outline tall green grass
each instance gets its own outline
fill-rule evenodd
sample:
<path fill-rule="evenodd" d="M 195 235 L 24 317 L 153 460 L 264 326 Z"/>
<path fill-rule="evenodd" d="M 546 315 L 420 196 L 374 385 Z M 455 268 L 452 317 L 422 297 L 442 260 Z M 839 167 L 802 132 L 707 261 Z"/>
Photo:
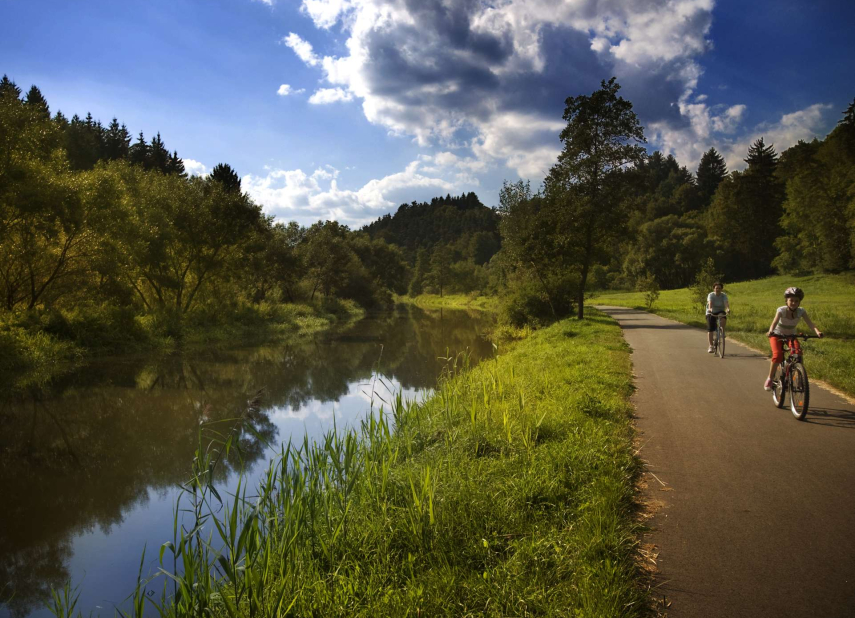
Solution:
<path fill-rule="evenodd" d="M 583 322 L 565 321 L 534 333 L 507 353 L 470 370 L 466 357 L 452 357 L 433 397 L 422 403 L 383 401 L 357 428 L 332 430 L 318 443 L 283 444 L 257 488 L 241 484 L 233 495 L 221 495 L 211 481 L 216 463 L 236 442 L 228 435 L 200 445 L 192 475 L 176 508 L 173 538 L 159 549 L 160 576 L 140 582 L 122 610 L 130 617 L 152 612 L 161 616 L 567 616 L 625 617 L 649 615 L 647 598 L 635 560 L 637 549 L 633 488 L 640 466 L 632 451 L 630 354 L 617 326 L 600 314 Z M 74 594 L 57 592 L 52 609 L 59 616 L 72 615 Z"/>
<path fill-rule="evenodd" d="M 425 309 L 437 309 L 441 308 L 458 309 L 475 309 L 487 311 L 496 311 L 498 308 L 498 298 L 494 296 L 485 296 L 474 293 L 468 294 L 448 294 L 441 297 L 435 294 L 423 294 L 413 298 L 406 296 L 395 297 L 397 302 L 414 304 L 419 307 Z"/>
<path fill-rule="evenodd" d="M 783 292 L 789 286 L 799 286 L 807 293 L 802 305 L 827 338 L 809 342 L 805 356 L 805 363 L 811 377 L 819 378 L 850 394 L 855 395 L 855 272 L 836 275 L 780 276 L 726 285 L 724 292 L 728 295 L 733 312 L 727 326 L 729 336 L 764 352 L 769 351 L 768 340 L 765 335 L 774 317 L 776 309 L 784 304 Z M 694 326 L 705 327 L 704 315 L 700 305 L 692 303 L 690 289 L 664 290 L 652 309 L 654 313 Z M 590 302 L 598 304 L 624 306 L 647 310 L 642 293 L 605 292 L 595 295 Z M 802 323 L 800 331 L 809 332 L 806 324 Z"/>

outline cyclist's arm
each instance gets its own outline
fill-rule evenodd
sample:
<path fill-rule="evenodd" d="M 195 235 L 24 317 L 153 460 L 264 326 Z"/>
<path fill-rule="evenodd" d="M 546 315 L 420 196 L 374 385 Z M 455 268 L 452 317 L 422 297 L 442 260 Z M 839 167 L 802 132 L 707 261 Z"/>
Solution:
<path fill-rule="evenodd" d="M 772 336 L 775 328 L 780 318 L 780 314 L 776 312 L 775 318 L 774 318 L 768 331 L 767 336 Z"/>
<path fill-rule="evenodd" d="M 725 300 L 726 313 L 729 313 L 731 310 L 728 300 Z"/>
<path fill-rule="evenodd" d="M 805 313 L 803 317 L 803 318 L 810 328 L 815 332 L 818 337 L 822 338 L 823 334 L 822 333 L 815 325 L 810 319 L 806 313 Z"/>

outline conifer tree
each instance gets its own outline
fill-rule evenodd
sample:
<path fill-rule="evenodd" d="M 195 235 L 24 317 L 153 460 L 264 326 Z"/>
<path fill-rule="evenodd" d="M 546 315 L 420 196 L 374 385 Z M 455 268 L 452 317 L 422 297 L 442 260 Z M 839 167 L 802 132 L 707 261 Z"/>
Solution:
<path fill-rule="evenodd" d="M 227 163 L 219 163 L 213 169 L 211 175 L 211 179 L 220 183 L 225 189 L 228 192 L 241 190 L 241 180 L 235 171 Z"/>
<path fill-rule="evenodd" d="M 749 149 L 747 157 L 743 160 L 748 164 L 747 172 L 753 174 L 769 177 L 776 171 L 778 160 L 778 156 L 772 145 L 766 146 L 764 142 L 764 138 L 761 137 L 753 143 Z"/>
<path fill-rule="evenodd" d="M 186 177 L 186 171 L 182 159 L 177 156 L 177 151 L 173 151 L 173 153 L 169 160 L 167 168 L 166 173 L 171 174 L 176 174 L 182 177 Z"/>
<path fill-rule="evenodd" d="M 0 98 L 3 98 L 7 96 L 14 96 L 14 98 L 20 98 L 21 92 L 20 88 L 4 74 L 3 78 L 0 81 Z"/>
<path fill-rule="evenodd" d="M 159 132 L 158 132 L 150 144 L 148 154 L 149 168 L 157 170 L 163 173 L 167 173 L 170 159 L 169 153 L 166 149 Z"/>
<path fill-rule="evenodd" d="M 106 131 L 105 136 L 105 158 L 111 160 L 128 159 L 130 148 L 130 136 L 125 125 L 119 125 L 118 120 L 114 117 Z"/>
<path fill-rule="evenodd" d="M 43 120 L 47 120 L 50 119 L 50 113 L 48 104 L 38 88 L 34 85 L 33 85 L 26 96 L 25 103 L 37 111 L 38 116 Z"/>
<path fill-rule="evenodd" d="M 144 138 L 143 132 L 140 131 L 137 142 L 130 146 L 129 153 L 129 159 L 132 164 L 142 166 L 146 168 L 148 167 L 148 152 L 149 148 Z"/>
<path fill-rule="evenodd" d="M 717 152 L 715 148 L 710 148 L 702 157 L 697 172 L 697 185 L 701 196 L 702 204 L 704 208 L 708 207 L 717 188 L 727 175 L 727 168 L 723 157 Z"/>

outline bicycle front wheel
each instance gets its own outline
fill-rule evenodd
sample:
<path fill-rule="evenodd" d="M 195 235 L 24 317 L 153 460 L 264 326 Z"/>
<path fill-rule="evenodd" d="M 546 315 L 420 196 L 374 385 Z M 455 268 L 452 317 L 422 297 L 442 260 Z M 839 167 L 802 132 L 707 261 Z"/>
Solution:
<path fill-rule="evenodd" d="M 782 366 L 779 378 L 773 382 L 773 386 L 772 393 L 774 402 L 778 408 L 784 408 L 786 393 L 788 389 L 786 379 L 786 367 Z"/>
<path fill-rule="evenodd" d="M 795 363 L 792 368 L 789 385 L 791 410 L 795 418 L 803 421 L 808 411 L 809 401 L 809 384 L 807 374 L 805 369 L 801 363 Z"/>
<path fill-rule="evenodd" d="M 719 347 L 719 355 L 723 360 L 725 353 L 725 338 L 723 329 L 719 327 L 718 331 Z"/>

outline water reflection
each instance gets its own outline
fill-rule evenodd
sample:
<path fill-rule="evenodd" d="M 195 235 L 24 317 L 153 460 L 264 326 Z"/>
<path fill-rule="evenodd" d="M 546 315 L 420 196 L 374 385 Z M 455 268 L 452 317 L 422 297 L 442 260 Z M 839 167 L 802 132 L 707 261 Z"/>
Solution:
<path fill-rule="evenodd" d="M 0 513 L 0 602 L 0 615 L 45 615 L 42 603 L 51 590 L 69 579 L 82 584 L 81 610 L 112 613 L 109 603 L 98 608 L 105 598 L 117 604 L 134 584 L 143 543 L 154 549 L 171 535 L 171 509 L 176 487 L 186 479 L 198 440 L 198 429 L 201 422 L 218 422 L 229 432 L 238 416 L 247 415 L 249 425 L 236 428 L 246 465 L 263 462 L 269 453 L 264 446 L 308 433 L 315 438 L 330 427 L 334 415 L 339 425 L 354 421 L 368 410 L 372 378 L 380 374 L 395 388 L 410 393 L 433 386 L 447 352 L 470 350 L 474 362 L 491 353 L 491 345 L 480 336 L 488 325 L 482 313 L 430 312 L 403 306 L 393 313 L 363 320 L 345 332 L 299 343 L 155 358 L 126 358 L 95 362 L 42 386 L 0 391 L 0 493 L 5 499 Z M 234 456 L 217 470 L 222 482 L 233 476 L 238 463 Z M 248 406 L 260 391 L 260 406 Z"/>

